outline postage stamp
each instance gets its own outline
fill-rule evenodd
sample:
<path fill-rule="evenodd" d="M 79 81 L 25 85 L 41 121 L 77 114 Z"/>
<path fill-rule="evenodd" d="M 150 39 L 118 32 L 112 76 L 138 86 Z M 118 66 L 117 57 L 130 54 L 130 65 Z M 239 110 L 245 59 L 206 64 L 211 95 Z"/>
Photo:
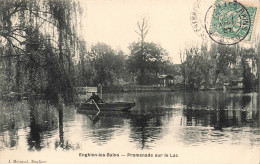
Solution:
<path fill-rule="evenodd" d="M 205 29 L 212 40 L 220 44 L 227 45 L 231 45 L 236 44 L 242 41 L 244 42 L 248 42 L 252 41 L 253 34 L 254 32 L 257 13 L 258 7 L 251 5 L 253 6 L 243 4 L 236 1 L 221 0 L 217 0 L 215 4 L 209 8 L 205 16 Z"/>

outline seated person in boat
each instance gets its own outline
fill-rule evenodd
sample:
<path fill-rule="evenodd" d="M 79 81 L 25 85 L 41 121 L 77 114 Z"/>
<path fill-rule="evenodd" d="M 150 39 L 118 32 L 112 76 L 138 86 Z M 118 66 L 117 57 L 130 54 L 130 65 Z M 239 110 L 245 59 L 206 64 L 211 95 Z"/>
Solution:
<path fill-rule="evenodd" d="M 104 103 L 104 101 L 97 95 L 93 92 L 91 97 L 87 100 L 87 102 L 91 102 L 93 100 L 97 103 Z"/>

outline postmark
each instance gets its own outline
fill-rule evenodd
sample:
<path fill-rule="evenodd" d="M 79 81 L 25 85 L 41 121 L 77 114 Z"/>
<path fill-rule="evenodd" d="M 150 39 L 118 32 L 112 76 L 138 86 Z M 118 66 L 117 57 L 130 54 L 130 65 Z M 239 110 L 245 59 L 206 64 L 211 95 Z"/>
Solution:
<path fill-rule="evenodd" d="M 244 41 L 250 42 L 252 40 L 253 30 L 255 20 L 257 11 L 257 7 L 251 6 L 246 6 L 236 1 L 217 0 L 215 4 L 210 7 L 206 13 L 205 18 L 205 29 L 207 32 L 209 37 L 214 41 L 220 44 L 227 45 L 233 45 L 238 43 Z"/>
<path fill-rule="evenodd" d="M 210 39 L 205 29 L 205 23 L 204 18 L 205 20 L 205 15 L 209 7 L 213 4 L 215 0 L 195 0 L 194 5 L 193 3 L 192 9 L 190 13 L 190 23 L 192 28 L 195 33 L 196 34 L 204 41 L 206 41 Z"/>
<path fill-rule="evenodd" d="M 196 1 L 193 6 L 192 10 L 190 14 L 190 21 L 193 31 L 200 37 L 204 40 L 206 40 L 208 38 L 208 34 L 206 33 L 204 20 L 204 16 L 205 14 L 203 12 L 201 4 L 202 3 L 201 0 L 196 0 Z"/>

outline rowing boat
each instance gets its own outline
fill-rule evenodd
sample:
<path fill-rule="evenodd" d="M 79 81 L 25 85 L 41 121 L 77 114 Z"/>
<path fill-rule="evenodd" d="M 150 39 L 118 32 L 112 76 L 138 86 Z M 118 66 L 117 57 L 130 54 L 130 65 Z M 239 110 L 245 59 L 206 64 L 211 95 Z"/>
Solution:
<path fill-rule="evenodd" d="M 101 103 L 97 103 L 96 105 L 93 103 L 87 102 L 80 104 L 80 109 L 83 110 L 97 110 L 97 105 L 101 111 L 121 111 L 130 109 L 135 106 L 135 103 L 133 102 L 121 102 Z"/>

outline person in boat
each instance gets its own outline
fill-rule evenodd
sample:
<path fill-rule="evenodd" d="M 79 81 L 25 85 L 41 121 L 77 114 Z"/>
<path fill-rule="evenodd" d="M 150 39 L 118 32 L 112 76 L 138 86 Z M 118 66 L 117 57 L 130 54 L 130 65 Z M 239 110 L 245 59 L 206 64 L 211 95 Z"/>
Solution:
<path fill-rule="evenodd" d="M 104 101 L 97 95 L 93 92 L 91 97 L 87 100 L 87 102 L 91 102 L 93 100 L 97 103 L 104 103 Z"/>

